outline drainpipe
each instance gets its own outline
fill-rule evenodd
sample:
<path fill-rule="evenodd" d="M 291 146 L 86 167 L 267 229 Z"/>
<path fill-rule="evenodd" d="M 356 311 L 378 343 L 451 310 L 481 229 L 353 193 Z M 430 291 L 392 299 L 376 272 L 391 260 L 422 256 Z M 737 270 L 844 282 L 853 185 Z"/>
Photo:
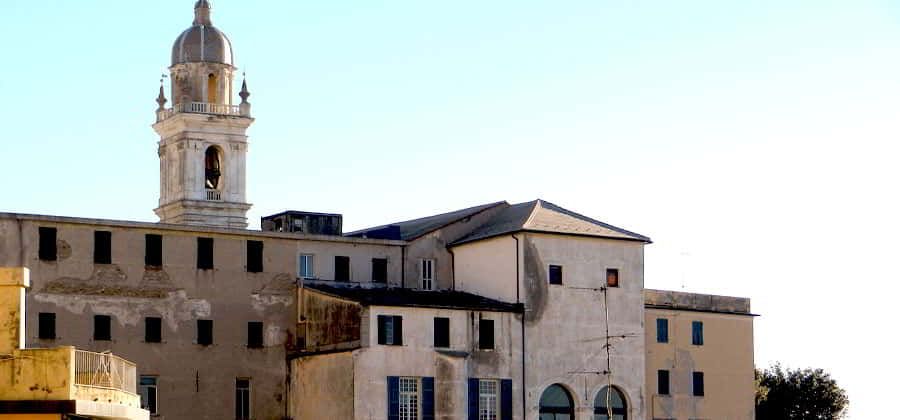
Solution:
<path fill-rule="evenodd" d="M 406 256 L 406 245 L 402 245 L 401 248 L 401 288 L 405 288 L 405 278 Z"/>
<path fill-rule="evenodd" d="M 526 392 L 526 356 L 525 323 L 525 312 L 524 305 L 521 301 L 520 288 L 520 272 L 519 239 L 514 235 L 510 235 L 515 241 L 516 269 L 516 302 L 520 307 L 522 311 L 522 318 L 520 323 L 521 329 L 521 375 L 522 373 L 521 384 L 522 414 L 524 420 L 527 415 Z"/>
<path fill-rule="evenodd" d="M 456 290 L 455 285 L 455 254 L 452 249 L 453 248 L 447 247 L 447 249 L 451 256 L 451 290 Z"/>

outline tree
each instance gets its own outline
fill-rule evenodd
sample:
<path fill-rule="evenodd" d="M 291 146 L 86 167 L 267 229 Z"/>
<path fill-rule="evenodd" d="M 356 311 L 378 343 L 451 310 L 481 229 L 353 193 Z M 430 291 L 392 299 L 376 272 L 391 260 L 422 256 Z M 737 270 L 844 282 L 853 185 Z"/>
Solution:
<path fill-rule="evenodd" d="M 756 369 L 756 420 L 834 420 L 844 418 L 849 402 L 846 393 L 828 373 L 821 369 L 784 369 L 779 363 L 764 371 Z"/>

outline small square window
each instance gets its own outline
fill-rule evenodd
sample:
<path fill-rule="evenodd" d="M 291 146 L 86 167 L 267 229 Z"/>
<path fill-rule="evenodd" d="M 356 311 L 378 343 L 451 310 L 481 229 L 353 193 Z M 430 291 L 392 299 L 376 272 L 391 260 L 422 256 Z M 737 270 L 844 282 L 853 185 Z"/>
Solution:
<path fill-rule="evenodd" d="M 704 372 L 693 372 L 693 396 L 705 396 L 704 383 Z"/>
<path fill-rule="evenodd" d="M 619 287 L 619 273 L 618 269 L 607 269 L 607 287 Z"/>
<path fill-rule="evenodd" d="M 334 261 L 335 278 L 333 279 L 336 281 L 346 282 L 350 281 L 350 257 L 346 256 L 335 256 Z"/>
<path fill-rule="evenodd" d="M 247 347 L 252 348 L 260 348 L 264 347 L 263 332 L 263 322 L 248 322 L 248 336 Z"/>
<path fill-rule="evenodd" d="M 155 317 L 146 317 L 145 320 L 145 342 L 152 343 L 157 343 L 161 342 L 161 318 Z"/>
<path fill-rule="evenodd" d="M 549 284 L 560 285 L 563 283 L 563 267 L 560 265 L 549 265 L 548 274 Z"/>
<path fill-rule="evenodd" d="M 93 339 L 97 341 L 111 341 L 111 317 L 108 315 L 94 315 L 94 332 Z"/>
<path fill-rule="evenodd" d="M 45 340 L 51 340 L 56 339 L 56 313 L 39 313 L 38 323 L 39 327 L 38 338 Z"/>
<path fill-rule="evenodd" d="M 378 315 L 378 344 L 387 345 L 403 345 L 402 320 L 402 316 L 382 315 Z"/>
<path fill-rule="evenodd" d="M 449 348 L 450 346 L 449 318 L 441 317 L 434 317 L 434 347 L 439 348 Z"/>
<path fill-rule="evenodd" d="M 479 349 L 486 350 L 494 349 L 494 321 L 487 319 L 480 319 L 479 322 Z"/>
<path fill-rule="evenodd" d="M 377 283 L 386 283 L 387 277 L 387 258 L 372 258 L 372 282 Z"/>
<path fill-rule="evenodd" d="M 38 227 L 39 239 L 39 248 L 38 252 L 40 261 L 57 261 L 57 229 L 50 227 Z"/>
<path fill-rule="evenodd" d="M 107 231 L 94 231 L 94 264 L 111 264 L 111 232 Z"/>
<path fill-rule="evenodd" d="M 704 341 L 703 330 L 703 323 L 699 321 L 692 321 L 692 344 L 698 346 L 703 345 Z"/>
<path fill-rule="evenodd" d="M 197 321 L 197 344 L 207 346 L 213 344 L 213 320 L 208 320 L 202 319 Z"/>
<path fill-rule="evenodd" d="M 668 343 L 668 320 L 664 318 L 658 318 L 656 321 L 656 329 L 657 329 L 656 333 L 658 343 Z"/>

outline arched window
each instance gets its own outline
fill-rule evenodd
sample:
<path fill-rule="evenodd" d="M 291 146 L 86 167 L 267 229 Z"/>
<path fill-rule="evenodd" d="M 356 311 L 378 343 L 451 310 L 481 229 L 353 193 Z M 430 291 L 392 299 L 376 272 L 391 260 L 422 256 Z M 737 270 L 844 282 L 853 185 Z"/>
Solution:
<path fill-rule="evenodd" d="M 208 75 L 207 94 L 207 102 L 212 104 L 217 103 L 218 83 L 217 76 L 212 73 Z"/>
<path fill-rule="evenodd" d="M 210 146 L 205 153 L 205 187 L 208 189 L 219 189 L 221 174 L 221 154 L 217 148 Z"/>
<path fill-rule="evenodd" d="M 623 394 L 616 387 L 604 387 L 597 395 L 594 402 L 594 420 L 627 420 L 627 404 Z M 611 408 L 612 417 L 609 417 Z"/>
<path fill-rule="evenodd" d="M 574 406 L 572 398 L 568 391 L 559 384 L 554 384 L 547 388 L 543 393 L 540 399 L 539 416 L 539 420 L 574 420 Z"/>

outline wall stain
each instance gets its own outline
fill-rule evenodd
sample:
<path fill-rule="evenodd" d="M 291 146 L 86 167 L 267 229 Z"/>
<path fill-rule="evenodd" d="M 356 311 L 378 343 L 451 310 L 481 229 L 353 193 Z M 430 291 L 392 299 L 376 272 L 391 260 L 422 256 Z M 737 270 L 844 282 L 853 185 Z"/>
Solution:
<path fill-rule="evenodd" d="M 57 242 L 57 260 L 64 260 L 70 258 L 72 253 L 72 249 L 69 243 L 65 241 L 58 239 Z"/>
<path fill-rule="evenodd" d="M 524 241 L 523 253 L 525 277 L 524 283 L 526 302 L 526 307 L 525 318 L 526 324 L 534 324 L 542 318 L 547 302 L 548 296 L 548 281 L 545 266 L 533 241 L 529 236 L 525 236 Z"/>

